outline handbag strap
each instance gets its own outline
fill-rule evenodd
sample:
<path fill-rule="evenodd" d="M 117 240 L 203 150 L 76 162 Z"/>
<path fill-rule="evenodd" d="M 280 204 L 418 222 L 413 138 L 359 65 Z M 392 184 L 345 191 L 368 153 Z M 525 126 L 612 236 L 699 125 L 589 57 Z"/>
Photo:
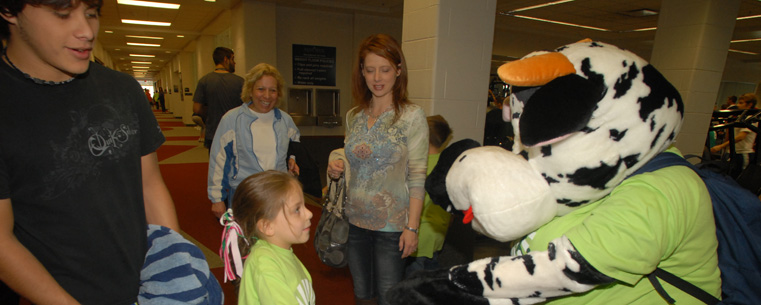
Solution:
<path fill-rule="evenodd" d="M 327 196 L 323 206 L 327 210 L 331 212 L 338 208 L 340 213 L 336 214 L 342 218 L 343 218 L 345 214 L 345 204 L 347 200 L 346 187 L 346 182 L 343 173 L 339 178 L 335 180 L 331 179 L 330 182 L 329 187 L 326 194 Z"/>

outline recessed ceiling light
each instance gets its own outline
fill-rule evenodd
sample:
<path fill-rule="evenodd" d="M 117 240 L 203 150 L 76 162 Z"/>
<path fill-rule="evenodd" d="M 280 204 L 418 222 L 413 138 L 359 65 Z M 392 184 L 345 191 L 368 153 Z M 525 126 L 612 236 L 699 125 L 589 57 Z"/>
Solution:
<path fill-rule="evenodd" d="M 216 0 L 204 0 L 207 2 L 216 2 Z"/>
<path fill-rule="evenodd" d="M 154 55 L 138 54 L 130 54 L 131 57 L 150 57 L 152 58 L 156 56 Z"/>
<path fill-rule="evenodd" d="M 162 40 L 165 38 L 163 37 L 151 36 L 147 36 L 129 35 L 125 35 L 125 37 L 130 38 L 150 39 L 158 40 Z"/>
<path fill-rule="evenodd" d="M 141 69 L 148 69 L 151 67 L 147 66 L 132 66 L 132 68 L 136 70 Z"/>
<path fill-rule="evenodd" d="M 183 38 L 186 36 L 182 35 L 177 35 L 178 38 Z"/>
<path fill-rule="evenodd" d="M 133 24 L 143 25 L 162 26 L 171 26 L 171 23 L 169 22 L 146 21 L 141 20 L 121 19 L 122 23 Z"/>
<path fill-rule="evenodd" d="M 138 46 L 155 47 L 160 47 L 160 44 L 154 44 L 142 43 L 128 42 L 125 44 L 132 46 Z"/>
<path fill-rule="evenodd" d="M 178 4 L 171 3 L 153 2 L 149 1 L 127 0 L 118 0 L 117 2 L 118 4 L 138 6 L 149 7 L 159 8 L 172 9 L 179 9 L 180 5 Z"/>
<path fill-rule="evenodd" d="M 106 30 L 103 32 L 111 34 L 112 33 L 114 32 L 110 30 Z"/>
<path fill-rule="evenodd" d="M 132 64 L 148 64 L 148 65 L 152 64 L 152 62 L 144 61 L 131 61 Z"/>

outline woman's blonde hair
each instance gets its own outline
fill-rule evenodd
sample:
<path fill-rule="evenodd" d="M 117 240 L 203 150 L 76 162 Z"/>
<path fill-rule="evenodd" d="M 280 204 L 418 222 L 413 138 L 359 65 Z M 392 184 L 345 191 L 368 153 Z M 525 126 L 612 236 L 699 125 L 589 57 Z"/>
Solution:
<path fill-rule="evenodd" d="M 285 82 L 280 73 L 274 66 L 264 63 L 260 63 L 255 66 L 245 75 L 243 88 L 241 94 L 241 100 L 245 103 L 252 100 L 252 93 L 255 83 L 264 76 L 271 76 L 275 78 L 277 82 L 277 87 L 278 97 L 275 107 L 279 106 L 281 100 L 284 95 L 284 86 Z"/>
<path fill-rule="evenodd" d="M 248 243 L 243 242 L 239 243 L 241 254 L 245 256 L 249 253 L 250 246 L 254 244 L 256 240 L 262 238 L 262 234 L 257 227 L 258 220 L 266 220 L 271 221 L 275 219 L 280 211 L 284 211 L 288 195 L 295 190 L 301 192 L 301 184 L 296 178 L 289 174 L 284 172 L 272 170 L 268 170 L 251 175 L 242 181 L 237 188 L 234 195 L 232 205 L 233 214 L 235 220 L 241 228 Z"/>

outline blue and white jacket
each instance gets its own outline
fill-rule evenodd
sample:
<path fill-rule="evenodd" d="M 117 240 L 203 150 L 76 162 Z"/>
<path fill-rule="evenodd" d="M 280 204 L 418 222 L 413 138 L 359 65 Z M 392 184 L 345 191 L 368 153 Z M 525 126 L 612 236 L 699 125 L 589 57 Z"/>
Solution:
<path fill-rule="evenodd" d="M 250 131 L 254 121 L 258 119 L 254 112 L 248 109 L 250 101 L 227 112 L 222 118 L 216 131 L 210 151 L 207 187 L 208 198 L 213 202 L 230 202 L 237 187 L 244 179 L 253 174 L 263 171 L 253 150 L 253 137 Z M 300 142 L 300 133 L 292 118 L 286 113 L 274 107 L 274 122 L 273 126 L 276 142 L 276 164 L 275 169 L 281 171 L 287 171 L 287 153 L 289 141 Z"/>

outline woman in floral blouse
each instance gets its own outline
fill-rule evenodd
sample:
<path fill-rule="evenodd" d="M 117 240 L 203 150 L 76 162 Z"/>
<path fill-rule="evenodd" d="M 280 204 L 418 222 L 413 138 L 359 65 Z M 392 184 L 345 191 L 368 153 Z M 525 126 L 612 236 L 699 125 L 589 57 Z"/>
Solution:
<path fill-rule="evenodd" d="M 353 279 L 356 304 L 387 304 L 384 297 L 385 292 L 404 277 L 405 258 L 415 251 L 418 241 L 417 233 L 423 204 L 427 159 L 428 132 L 425 114 L 421 107 L 410 102 L 407 98 L 407 66 L 400 46 L 394 38 L 384 34 L 376 34 L 365 39 L 360 45 L 352 77 L 354 102 L 358 105 L 347 112 L 345 148 L 332 154 L 327 171 L 331 178 L 338 178 L 346 169 L 348 202 L 346 212 L 351 225 L 349 235 L 349 266 Z"/>

